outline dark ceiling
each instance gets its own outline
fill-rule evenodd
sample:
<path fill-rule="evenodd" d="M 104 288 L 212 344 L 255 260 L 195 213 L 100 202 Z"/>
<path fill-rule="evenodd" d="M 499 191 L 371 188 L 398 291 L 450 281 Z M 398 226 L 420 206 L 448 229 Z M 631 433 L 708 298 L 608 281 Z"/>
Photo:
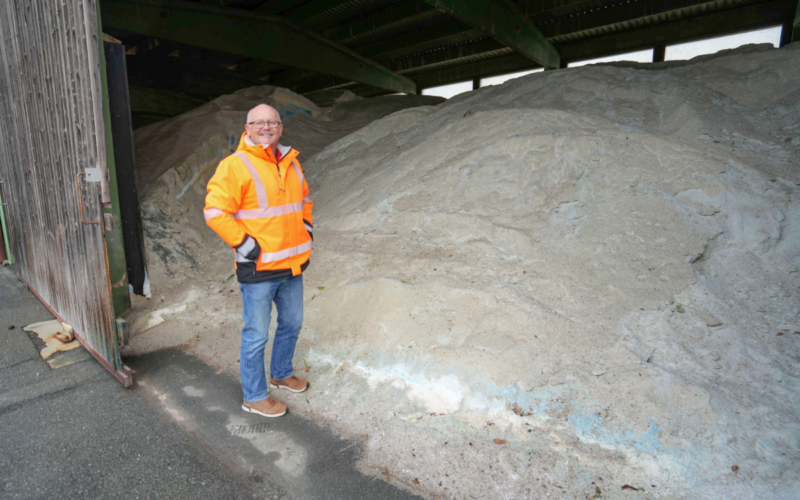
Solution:
<path fill-rule="evenodd" d="M 665 45 L 776 25 L 784 26 L 781 45 L 800 38 L 797 0 L 315 0 L 197 0 L 193 1 L 149 0 L 100 0 L 103 31 L 125 43 L 132 94 L 156 112 L 166 107 L 158 103 L 165 99 L 179 108 L 178 100 L 202 102 L 243 87 L 264 84 L 286 87 L 302 95 L 331 88 L 347 89 L 363 97 L 397 92 L 416 93 L 428 87 L 541 67 L 556 69 L 573 61 L 654 48 L 656 60 L 662 59 Z"/>

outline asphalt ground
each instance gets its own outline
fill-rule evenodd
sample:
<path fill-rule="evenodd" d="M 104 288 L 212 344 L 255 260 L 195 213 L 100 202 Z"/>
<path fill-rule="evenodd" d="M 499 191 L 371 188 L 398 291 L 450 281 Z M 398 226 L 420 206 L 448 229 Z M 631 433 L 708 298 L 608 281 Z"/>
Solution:
<path fill-rule="evenodd" d="M 56 369 L 49 368 L 23 326 L 54 318 L 18 278 L 14 267 L 0 267 L 0 499 L 138 499 L 205 499 L 400 499 L 421 498 L 388 482 L 377 472 L 367 476 L 356 467 L 362 453 L 360 441 L 345 441 L 328 429 L 291 412 L 280 418 L 269 419 L 241 411 L 242 396 L 238 378 L 219 371 L 183 351 L 171 349 L 124 360 L 134 370 L 134 387 L 126 389 L 88 353 L 76 362 Z M 312 385 L 307 397 L 314 397 Z"/>

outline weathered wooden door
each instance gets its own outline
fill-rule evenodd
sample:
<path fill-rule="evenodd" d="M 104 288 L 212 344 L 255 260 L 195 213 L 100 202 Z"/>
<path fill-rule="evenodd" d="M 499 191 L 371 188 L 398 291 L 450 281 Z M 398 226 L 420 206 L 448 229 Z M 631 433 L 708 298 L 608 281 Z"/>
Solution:
<path fill-rule="evenodd" d="M 121 363 L 113 307 L 105 240 L 103 206 L 110 203 L 106 158 L 100 54 L 101 46 L 96 0 L 17 0 L 0 2 L 0 147 L 0 173 L 11 242 L 20 277 L 61 320 L 73 327 L 79 340 L 125 385 L 131 384 L 130 373 Z"/>

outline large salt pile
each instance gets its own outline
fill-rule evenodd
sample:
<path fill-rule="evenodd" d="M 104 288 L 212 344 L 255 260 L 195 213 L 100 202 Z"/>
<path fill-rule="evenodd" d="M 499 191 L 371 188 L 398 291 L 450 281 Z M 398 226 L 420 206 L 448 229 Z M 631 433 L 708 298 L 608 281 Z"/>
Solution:
<path fill-rule="evenodd" d="M 462 95 L 441 105 L 401 110 L 333 143 L 304 164 L 315 206 L 315 250 L 306 277 L 306 319 L 295 359 L 312 380 L 312 392 L 284 398 L 294 411 L 319 418 L 366 442 L 366 465 L 425 495 L 446 498 L 795 498 L 800 482 L 800 151 L 800 43 L 778 50 L 755 46 L 681 63 L 650 65 L 598 65 L 536 74 Z M 185 281 L 161 298 L 157 289 L 146 317 L 169 320 L 133 338 L 132 353 L 177 344 L 236 374 L 241 306 L 230 277 L 229 251 L 209 232 L 197 231 L 207 250 Z"/>

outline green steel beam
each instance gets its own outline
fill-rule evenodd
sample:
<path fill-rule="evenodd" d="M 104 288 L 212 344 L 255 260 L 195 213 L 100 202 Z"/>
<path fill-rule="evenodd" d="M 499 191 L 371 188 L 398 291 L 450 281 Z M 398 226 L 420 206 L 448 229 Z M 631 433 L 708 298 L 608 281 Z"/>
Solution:
<path fill-rule="evenodd" d="M 669 45 L 733 33 L 787 22 L 791 25 L 797 14 L 796 0 L 771 0 L 743 8 L 720 11 L 668 23 L 657 24 L 641 28 L 615 31 L 607 35 L 582 38 L 578 40 L 557 44 L 563 61 L 588 59 L 626 52 L 652 48 L 659 45 Z M 447 67 L 420 67 L 405 69 L 402 73 L 413 78 L 420 89 L 441 85 L 537 68 L 538 66 L 519 54 L 513 53 L 478 61 Z M 339 83 L 321 78 L 313 81 L 295 82 L 297 90 L 304 93 L 328 88 Z M 346 87 L 361 96 L 363 88 L 351 85 Z M 432 60 L 424 63 L 439 64 Z M 691 3 L 684 0 L 682 4 Z"/>
<path fill-rule="evenodd" d="M 794 20 L 791 40 L 794 42 L 800 41 L 800 0 L 797 3 L 797 5 Z"/>
<path fill-rule="evenodd" d="M 385 59 L 395 63 L 404 58 L 400 53 L 405 54 L 425 53 L 431 46 L 462 45 L 448 40 L 451 36 L 466 32 L 476 32 L 473 28 L 459 21 L 454 21 L 420 32 L 396 38 L 384 43 L 378 43 L 358 49 L 361 54 L 379 61 Z M 291 68 L 271 75 L 268 80 L 269 84 L 292 89 L 298 89 L 305 84 L 305 80 L 315 75 L 297 68 Z M 275 66 L 271 67 L 262 61 L 252 61 L 241 64 L 241 69 L 242 74 L 253 77 L 257 75 L 263 76 L 276 70 Z M 387 62 L 387 66 L 392 70 L 391 64 Z M 330 79 L 320 78 L 320 80 L 331 81 Z M 237 73 L 241 72 L 237 66 Z M 262 63 L 259 68 L 258 63 Z"/>
<path fill-rule="evenodd" d="M 102 20 L 105 26 L 210 49 L 274 62 L 315 72 L 339 77 L 397 92 L 416 93 L 416 85 L 413 81 L 396 73 L 353 51 L 284 18 L 238 10 L 214 8 L 181 1 L 125 0 L 101 0 Z"/>
<path fill-rule="evenodd" d="M 410 50 L 410 55 L 392 57 L 386 64 L 391 70 L 411 76 L 405 71 L 434 64 L 438 64 L 460 58 L 467 58 L 491 51 L 502 49 L 512 51 L 493 39 L 485 37 L 468 43 L 450 44 L 442 49 L 434 51 L 420 50 Z M 269 84 L 292 89 L 298 91 L 306 86 L 309 80 L 327 80 L 323 78 L 314 78 L 315 75 L 298 69 L 290 69 L 270 75 Z M 526 59 L 530 65 L 536 64 Z M 334 83 L 328 80 L 332 84 L 337 84 L 342 82 Z M 408 47 L 414 48 L 413 44 Z M 458 60 L 453 63 L 459 64 Z"/>
<path fill-rule="evenodd" d="M 424 0 L 439 10 L 453 17 L 482 30 L 502 43 L 535 62 L 547 68 L 554 68 L 559 66 L 560 57 L 557 50 L 528 19 L 516 7 L 510 0 L 472 0 L 468 2 L 461 0 Z"/>

